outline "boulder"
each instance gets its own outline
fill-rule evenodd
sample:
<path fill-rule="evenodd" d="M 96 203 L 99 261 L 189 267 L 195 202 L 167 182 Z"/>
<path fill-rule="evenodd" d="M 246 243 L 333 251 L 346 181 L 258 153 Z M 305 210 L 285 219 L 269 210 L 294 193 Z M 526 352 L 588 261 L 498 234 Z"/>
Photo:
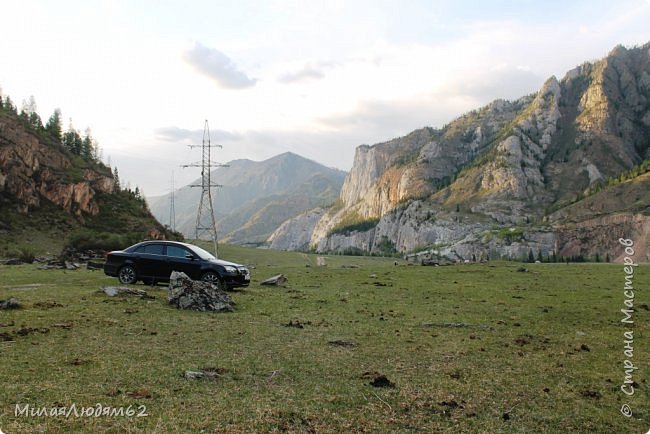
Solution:
<path fill-rule="evenodd" d="M 12 297 L 6 300 L 0 300 L 0 309 L 16 309 L 21 307 L 21 306 L 15 298 Z"/>
<path fill-rule="evenodd" d="M 280 274 L 273 276 L 261 282 L 260 285 L 271 286 L 285 286 L 288 280 L 283 274 Z"/>
<path fill-rule="evenodd" d="M 232 306 L 233 303 L 229 295 L 224 291 L 219 289 L 211 283 L 191 280 L 185 273 L 173 271 L 170 277 L 168 299 L 169 303 L 180 309 L 189 309 L 201 311 L 230 312 L 234 310 Z"/>

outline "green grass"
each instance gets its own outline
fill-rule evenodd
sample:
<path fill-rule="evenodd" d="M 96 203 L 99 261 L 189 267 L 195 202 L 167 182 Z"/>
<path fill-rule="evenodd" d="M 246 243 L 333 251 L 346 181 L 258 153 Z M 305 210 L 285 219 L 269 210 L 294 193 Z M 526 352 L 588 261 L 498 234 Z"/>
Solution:
<path fill-rule="evenodd" d="M 639 368 L 633 375 L 639 386 L 632 398 L 618 390 L 623 379 L 623 273 L 622 266 L 607 264 L 529 264 L 527 273 L 516 272 L 520 264 L 502 263 L 443 267 L 395 266 L 391 258 L 329 256 L 326 267 L 315 267 L 317 256 L 224 246 L 219 250 L 222 257 L 254 266 L 250 288 L 232 294 L 237 305 L 234 314 L 215 314 L 176 310 L 167 305 L 164 285 L 149 290 L 156 300 L 121 297 L 110 298 L 97 291 L 101 286 L 118 284 L 98 271 L 38 271 L 35 266 L 0 266 L 0 299 L 15 297 L 25 308 L 0 312 L 0 331 L 14 340 L 0 343 L 0 429 L 6 432 L 470 432 L 604 432 L 646 432 L 650 424 L 648 377 L 648 299 L 644 290 L 650 285 L 650 267 L 639 266 L 635 275 L 636 298 L 634 360 Z M 38 406 L 146 406 L 147 418 L 14 417 L 15 404 Z M 217 367 L 223 375 L 214 381 L 182 379 L 183 371 Z M 258 282 L 280 272 L 289 278 L 286 288 L 261 287 Z M 368 373 L 384 373 L 395 388 L 370 387 Z M 634 418 L 624 418 L 618 410 L 626 402 L 634 410 Z M 356 343 L 350 347 L 330 345 L 336 339 Z M 445 327 L 441 324 L 463 322 L 471 327 Z M 287 327 L 288 321 L 301 323 L 305 328 Z"/>

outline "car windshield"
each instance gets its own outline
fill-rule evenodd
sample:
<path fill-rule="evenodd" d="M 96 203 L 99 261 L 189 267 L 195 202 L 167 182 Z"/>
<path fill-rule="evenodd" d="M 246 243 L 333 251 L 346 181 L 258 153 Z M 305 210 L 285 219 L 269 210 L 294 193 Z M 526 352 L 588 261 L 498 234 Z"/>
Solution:
<path fill-rule="evenodd" d="M 192 250 L 201 258 L 206 260 L 217 259 L 212 254 L 205 250 L 197 246 L 192 245 Z"/>

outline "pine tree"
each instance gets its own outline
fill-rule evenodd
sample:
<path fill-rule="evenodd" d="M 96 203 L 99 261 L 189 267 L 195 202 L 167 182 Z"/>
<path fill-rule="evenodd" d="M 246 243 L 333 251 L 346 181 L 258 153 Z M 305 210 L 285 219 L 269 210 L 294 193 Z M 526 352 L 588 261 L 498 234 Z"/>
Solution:
<path fill-rule="evenodd" d="M 57 108 L 47 121 L 45 128 L 46 133 L 57 143 L 61 144 L 62 142 L 61 112 L 61 110 Z"/>
<path fill-rule="evenodd" d="M 76 155 L 79 155 L 80 151 L 79 143 L 81 139 L 77 140 L 78 136 L 78 132 L 73 127 L 72 121 L 70 118 L 68 128 L 62 137 L 62 144 L 66 150 Z"/>
<path fill-rule="evenodd" d="M 90 128 L 87 128 L 83 139 L 81 145 L 80 150 L 80 154 L 82 158 L 88 161 L 93 161 L 93 140 L 91 136 Z"/>
<path fill-rule="evenodd" d="M 118 171 L 117 167 L 116 166 L 113 170 L 113 176 L 115 183 L 115 191 L 121 191 L 121 189 Z"/>
<path fill-rule="evenodd" d="M 530 263 L 534 263 L 535 261 L 534 255 L 532 249 L 530 249 L 528 254 L 528 258 L 527 262 Z"/>
<path fill-rule="evenodd" d="M 7 96 L 4 101 L 4 105 L 3 107 L 7 110 L 5 111 L 11 112 L 15 114 L 17 114 L 17 111 L 15 106 L 13 103 L 13 102 L 9 96 Z"/>

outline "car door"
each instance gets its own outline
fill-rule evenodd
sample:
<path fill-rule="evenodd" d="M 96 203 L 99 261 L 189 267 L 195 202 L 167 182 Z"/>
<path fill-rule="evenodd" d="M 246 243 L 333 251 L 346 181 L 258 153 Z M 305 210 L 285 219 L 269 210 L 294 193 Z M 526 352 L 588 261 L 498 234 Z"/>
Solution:
<path fill-rule="evenodd" d="M 197 274 L 200 270 L 200 262 L 198 257 L 194 253 L 182 246 L 171 245 L 167 245 L 166 254 L 169 274 L 167 276 L 168 278 L 172 271 L 177 271 L 185 273 L 189 277 L 193 279 L 198 279 Z"/>
<path fill-rule="evenodd" d="M 136 266 L 139 278 L 150 278 L 159 279 L 165 275 L 167 263 L 166 262 L 166 257 L 164 254 L 164 245 L 157 243 L 140 246 L 135 252 L 137 256 L 136 261 Z"/>

